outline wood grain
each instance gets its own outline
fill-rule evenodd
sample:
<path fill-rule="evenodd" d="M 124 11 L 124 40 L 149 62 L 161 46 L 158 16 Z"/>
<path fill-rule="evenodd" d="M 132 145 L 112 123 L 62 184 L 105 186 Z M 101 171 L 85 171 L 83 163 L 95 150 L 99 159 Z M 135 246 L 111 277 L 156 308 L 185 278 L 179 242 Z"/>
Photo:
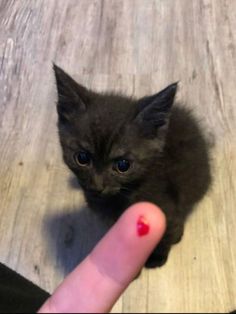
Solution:
<path fill-rule="evenodd" d="M 236 217 L 235 212 L 236 196 L 236 139 L 236 88 L 236 1 L 232 0 L 147 0 L 66 0 L 24 0 L 20 1 L 0 0 L 0 201 L 0 260 L 45 289 L 51 292 L 71 269 L 86 255 L 105 232 L 104 226 L 85 210 L 83 196 L 63 164 L 57 136 L 55 104 L 56 94 L 52 68 L 53 60 L 83 84 L 101 91 L 112 90 L 138 96 L 153 92 L 176 80 L 182 81 L 178 98 L 193 109 L 204 125 L 208 134 L 216 142 L 211 156 L 215 184 L 188 221 L 183 241 L 173 249 L 169 261 L 163 268 L 144 272 L 129 288 L 114 307 L 113 312 L 227 312 L 236 308 Z"/>

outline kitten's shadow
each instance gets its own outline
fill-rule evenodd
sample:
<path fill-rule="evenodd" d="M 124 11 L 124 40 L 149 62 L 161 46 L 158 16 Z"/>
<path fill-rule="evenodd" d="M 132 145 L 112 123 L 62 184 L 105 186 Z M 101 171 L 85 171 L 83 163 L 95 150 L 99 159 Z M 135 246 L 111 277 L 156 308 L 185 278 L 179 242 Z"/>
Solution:
<path fill-rule="evenodd" d="M 109 229 L 103 224 L 101 220 L 97 219 L 96 215 L 91 212 L 86 208 L 81 208 L 73 212 L 69 209 L 64 208 L 63 213 L 45 217 L 44 225 L 44 229 L 48 242 L 48 250 L 53 257 L 57 261 L 57 265 L 62 272 L 66 275 L 74 269 L 91 251 L 98 242 Z"/>

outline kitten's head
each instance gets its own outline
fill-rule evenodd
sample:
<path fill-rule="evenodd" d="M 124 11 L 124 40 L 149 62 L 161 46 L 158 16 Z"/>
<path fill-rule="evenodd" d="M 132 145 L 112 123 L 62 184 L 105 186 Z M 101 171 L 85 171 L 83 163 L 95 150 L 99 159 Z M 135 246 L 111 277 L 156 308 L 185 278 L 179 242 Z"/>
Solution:
<path fill-rule="evenodd" d="M 177 87 L 176 82 L 157 94 L 136 100 L 119 95 L 107 94 L 99 94 L 89 90 L 78 84 L 59 67 L 54 66 L 58 93 L 58 101 L 57 105 L 59 134 L 65 162 L 77 177 L 81 186 L 87 194 L 91 193 L 100 197 L 106 197 L 118 194 L 122 191 L 127 191 L 144 179 L 147 172 L 150 172 L 161 154 L 165 141 L 165 136 L 168 126 L 169 113 L 173 103 Z"/>

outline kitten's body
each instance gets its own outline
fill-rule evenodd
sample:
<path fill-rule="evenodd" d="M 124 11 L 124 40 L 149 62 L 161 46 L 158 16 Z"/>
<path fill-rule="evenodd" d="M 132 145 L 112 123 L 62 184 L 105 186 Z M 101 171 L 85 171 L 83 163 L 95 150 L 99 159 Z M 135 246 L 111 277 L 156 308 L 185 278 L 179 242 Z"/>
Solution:
<path fill-rule="evenodd" d="M 55 67 L 56 78 L 59 95 L 58 107 L 59 121 L 59 133 L 65 162 L 76 175 L 84 191 L 89 207 L 95 211 L 110 223 L 114 223 L 117 219 L 128 206 L 139 201 L 150 201 L 161 207 L 167 216 L 167 230 L 163 239 L 147 262 L 146 266 L 151 267 L 160 266 L 166 261 L 171 245 L 177 243 L 182 238 L 184 221 L 193 208 L 194 204 L 202 198 L 210 183 L 210 175 L 208 154 L 206 142 L 196 121 L 188 110 L 176 104 L 171 110 L 176 90 L 176 83 L 156 95 L 137 100 L 118 95 L 103 95 L 89 91 L 76 83 L 59 68 Z M 73 154 L 81 150 L 88 151 L 93 156 L 91 164 L 87 167 L 78 167 L 73 158 Z M 130 160 L 132 166 L 126 174 L 116 173 L 112 165 L 119 156 Z"/>

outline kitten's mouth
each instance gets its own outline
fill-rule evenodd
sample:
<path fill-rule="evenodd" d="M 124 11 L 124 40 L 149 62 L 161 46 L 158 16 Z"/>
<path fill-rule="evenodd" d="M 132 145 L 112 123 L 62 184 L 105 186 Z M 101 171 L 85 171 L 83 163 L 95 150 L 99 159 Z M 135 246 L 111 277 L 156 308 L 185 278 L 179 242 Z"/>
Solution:
<path fill-rule="evenodd" d="M 85 195 L 85 197 L 90 208 L 106 217 L 109 217 L 117 219 L 128 206 L 128 197 L 123 195 L 120 190 L 117 189 L 116 194 L 114 189 L 113 193 L 109 193 L 105 194 L 90 190 L 84 191 Z"/>
<path fill-rule="evenodd" d="M 120 193 L 120 189 L 116 189 L 118 190 L 113 190 L 108 192 L 104 191 L 87 190 L 86 189 L 85 194 L 91 197 L 98 199 L 107 199 L 112 198 L 119 195 Z"/>
<path fill-rule="evenodd" d="M 117 197 L 119 197 L 123 195 L 124 193 L 120 187 L 119 189 L 117 189 L 111 190 L 107 192 L 105 191 L 101 191 L 89 190 L 85 191 L 86 196 L 91 197 L 94 199 L 101 200 L 111 200 Z"/>

